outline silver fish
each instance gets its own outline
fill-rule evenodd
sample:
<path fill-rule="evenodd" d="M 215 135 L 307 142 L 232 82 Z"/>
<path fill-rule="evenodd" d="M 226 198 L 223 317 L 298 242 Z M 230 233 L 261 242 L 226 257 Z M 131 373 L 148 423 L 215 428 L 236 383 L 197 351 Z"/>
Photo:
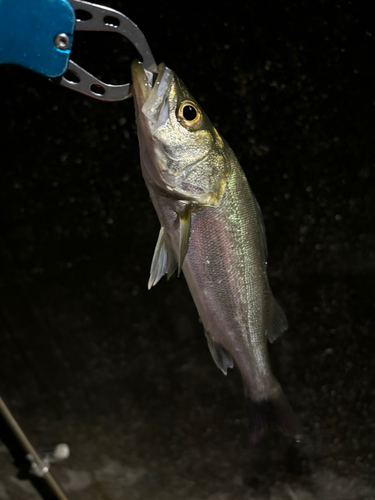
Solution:
<path fill-rule="evenodd" d="M 260 208 L 249 186 L 243 170 L 230 147 L 215 129 L 207 116 L 181 80 L 163 64 L 159 64 L 157 80 L 153 84 L 138 61 L 132 64 L 133 87 L 142 172 L 161 226 L 151 266 L 149 289 L 165 275 L 169 278 L 176 269 L 183 272 L 204 326 L 209 348 L 216 365 L 225 374 L 236 363 L 242 375 L 249 418 L 250 440 L 255 444 L 269 426 L 277 426 L 287 436 L 295 436 L 300 433 L 297 421 L 270 367 L 267 349 L 267 339 L 272 342 L 287 328 L 287 320 L 282 310 L 273 297 L 267 278 L 267 254 L 265 230 Z"/>

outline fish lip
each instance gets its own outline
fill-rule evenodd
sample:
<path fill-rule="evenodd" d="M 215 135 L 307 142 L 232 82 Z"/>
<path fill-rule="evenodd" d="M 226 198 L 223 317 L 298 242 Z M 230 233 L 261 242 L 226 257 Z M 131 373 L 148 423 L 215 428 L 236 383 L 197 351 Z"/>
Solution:
<path fill-rule="evenodd" d="M 134 96 L 138 110 L 142 114 L 147 118 L 154 130 L 163 123 L 167 118 L 168 113 L 167 104 L 167 100 L 173 78 L 174 72 L 168 68 L 164 63 L 159 64 L 157 78 L 153 84 L 149 81 L 149 77 L 144 70 L 143 64 L 134 60 L 131 66 L 133 85 L 132 92 Z"/>
<path fill-rule="evenodd" d="M 146 101 L 150 95 L 152 89 L 152 85 L 150 83 L 144 70 L 143 63 L 137 60 L 134 60 L 131 65 L 132 83 L 132 93 L 140 108 L 141 108 Z"/>

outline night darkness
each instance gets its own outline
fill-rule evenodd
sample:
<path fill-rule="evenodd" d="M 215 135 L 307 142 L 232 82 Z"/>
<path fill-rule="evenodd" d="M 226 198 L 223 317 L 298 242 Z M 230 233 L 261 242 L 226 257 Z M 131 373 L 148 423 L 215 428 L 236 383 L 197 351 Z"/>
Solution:
<path fill-rule="evenodd" d="M 152 3 L 109 1 L 105 4 L 123 12 L 142 29 L 158 63 L 164 61 L 184 81 L 238 157 L 262 209 L 267 231 L 270 285 L 288 317 L 289 328 L 270 349 L 273 368 L 303 428 L 305 439 L 299 444 L 271 431 L 256 447 L 249 445 L 241 377 L 235 369 L 224 378 L 212 361 L 198 315 L 183 277 L 164 280 L 147 292 L 147 281 L 159 225 L 141 174 L 132 98 L 118 103 L 99 102 L 57 85 L 21 67 L 0 66 L 1 107 L 0 220 L 1 229 L 0 328 L 0 393 L 36 447 L 65 442 L 71 447 L 71 458 L 51 469 L 71 500 L 99 499 L 296 500 L 375 499 L 374 308 L 375 266 L 374 208 L 375 144 L 374 133 L 375 29 L 367 1 L 252 1 L 218 7 L 216 3 L 178 4 L 161 0 Z M 76 33 L 72 59 L 111 84 L 130 81 L 130 64 L 137 52 L 116 34 Z M 7 446 L 0 445 L 0 500 L 42 498 L 23 471 L 20 455 L 0 420 L 0 435 Z"/>

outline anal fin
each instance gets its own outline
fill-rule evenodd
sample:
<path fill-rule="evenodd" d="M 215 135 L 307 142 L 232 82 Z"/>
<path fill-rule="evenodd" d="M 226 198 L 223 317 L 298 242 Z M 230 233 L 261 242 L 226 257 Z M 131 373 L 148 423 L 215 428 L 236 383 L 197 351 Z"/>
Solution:
<path fill-rule="evenodd" d="M 234 364 L 234 361 L 232 357 L 229 352 L 225 349 L 218 343 L 214 341 L 208 331 L 205 330 L 205 334 L 207 339 L 209 349 L 215 363 L 220 370 L 227 376 L 227 368 L 233 368 Z"/>

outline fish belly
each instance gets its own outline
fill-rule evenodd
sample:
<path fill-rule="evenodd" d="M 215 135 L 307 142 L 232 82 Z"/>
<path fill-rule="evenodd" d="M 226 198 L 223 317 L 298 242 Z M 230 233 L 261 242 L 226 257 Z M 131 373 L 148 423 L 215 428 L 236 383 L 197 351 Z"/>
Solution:
<path fill-rule="evenodd" d="M 267 321 L 267 302 L 269 291 L 260 222 L 256 208 L 256 203 L 242 171 L 235 170 L 229 179 L 227 189 L 220 205 L 216 207 L 203 207 L 193 213 L 191 233 L 188 252 L 183 267 L 183 271 L 203 324 L 210 337 L 227 350 L 235 360 L 243 376 L 246 390 L 251 393 L 252 399 L 263 399 L 271 389 L 273 379 L 268 360 L 266 335 Z"/>

